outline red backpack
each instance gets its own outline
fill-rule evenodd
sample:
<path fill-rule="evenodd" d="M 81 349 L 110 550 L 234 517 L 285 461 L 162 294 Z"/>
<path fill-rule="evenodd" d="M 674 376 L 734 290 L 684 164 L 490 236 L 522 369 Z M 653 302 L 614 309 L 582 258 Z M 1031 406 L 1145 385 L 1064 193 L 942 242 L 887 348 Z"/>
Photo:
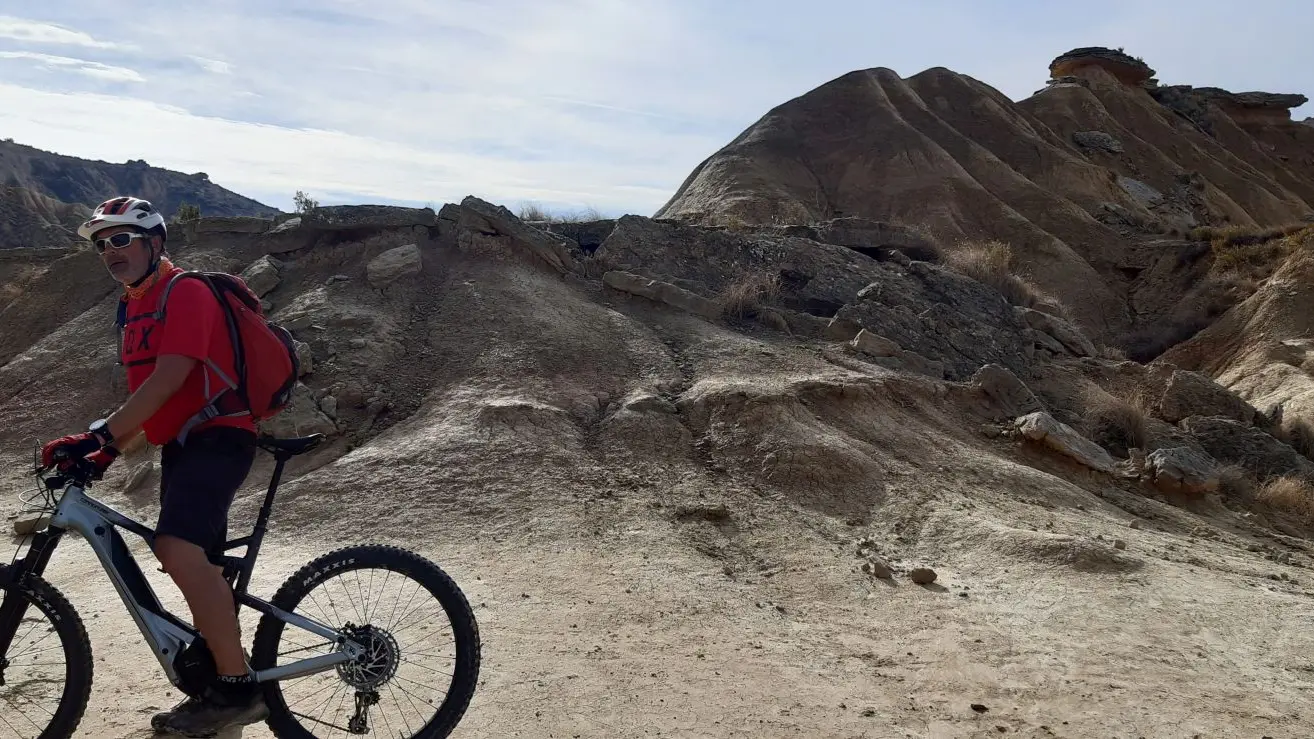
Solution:
<path fill-rule="evenodd" d="M 220 272 L 186 271 L 172 277 L 162 293 L 154 317 L 158 321 L 164 321 L 166 302 L 173 287 L 181 278 L 199 279 L 207 285 L 222 307 L 234 351 L 237 378 L 233 381 L 221 372 L 214 373 L 228 384 L 228 389 L 211 396 L 209 404 L 183 425 L 178 437 L 181 442 L 196 424 L 220 416 L 250 414 L 256 422 L 278 415 L 288 404 L 300 373 L 294 341 L 288 330 L 265 319 L 260 301 L 240 277 Z"/>

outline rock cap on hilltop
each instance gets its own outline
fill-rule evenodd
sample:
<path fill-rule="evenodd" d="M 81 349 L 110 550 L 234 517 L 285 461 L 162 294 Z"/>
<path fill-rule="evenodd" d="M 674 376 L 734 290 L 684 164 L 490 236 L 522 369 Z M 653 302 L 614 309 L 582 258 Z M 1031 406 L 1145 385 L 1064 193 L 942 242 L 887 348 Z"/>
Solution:
<path fill-rule="evenodd" d="M 1305 95 L 1293 93 L 1289 94 L 1261 92 L 1255 91 L 1234 93 L 1224 89 L 1213 87 L 1194 87 L 1194 92 L 1224 106 L 1286 110 L 1304 105 L 1309 100 Z"/>
<path fill-rule="evenodd" d="M 1089 66 L 1101 67 L 1125 83 L 1131 85 L 1140 85 L 1151 79 L 1156 72 L 1144 62 L 1121 51 L 1104 47 L 1083 47 L 1071 50 L 1055 58 L 1051 63 L 1049 69 L 1052 78 L 1072 75 L 1079 69 Z"/>

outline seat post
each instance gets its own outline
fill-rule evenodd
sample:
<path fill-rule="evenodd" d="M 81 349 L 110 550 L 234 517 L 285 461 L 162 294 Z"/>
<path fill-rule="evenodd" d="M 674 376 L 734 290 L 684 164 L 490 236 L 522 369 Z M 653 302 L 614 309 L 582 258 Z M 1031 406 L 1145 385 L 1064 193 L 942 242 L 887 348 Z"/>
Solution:
<path fill-rule="evenodd" d="M 249 582 L 250 576 L 264 536 L 267 529 L 267 523 L 272 513 L 272 508 L 278 486 L 286 463 L 292 455 L 280 452 L 275 454 L 276 464 L 265 499 L 260 510 L 244 556 L 245 564 L 239 575 L 236 587 L 236 592 L 245 592 Z"/>

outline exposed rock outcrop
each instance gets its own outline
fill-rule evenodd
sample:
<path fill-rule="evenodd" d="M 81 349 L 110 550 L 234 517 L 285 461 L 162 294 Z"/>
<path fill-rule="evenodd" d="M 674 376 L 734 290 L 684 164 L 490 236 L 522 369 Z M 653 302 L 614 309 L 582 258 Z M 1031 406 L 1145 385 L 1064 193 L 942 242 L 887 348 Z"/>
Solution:
<path fill-rule="evenodd" d="M 1068 425 L 1057 420 L 1046 411 L 1038 411 L 1016 419 L 1015 426 L 1018 433 L 1025 438 L 1043 445 L 1091 469 L 1111 474 L 1116 471 L 1116 462 L 1110 454 L 1097 444 L 1082 436 Z"/>
<path fill-rule="evenodd" d="M 1219 472 L 1217 463 L 1208 455 L 1186 447 L 1158 448 L 1145 457 L 1144 478 L 1162 489 L 1194 495 L 1200 495 L 1216 491 L 1219 485 Z"/>
<path fill-rule="evenodd" d="M 1071 50 L 1057 57 L 1050 63 L 1049 70 L 1052 78 L 1067 76 L 1078 76 L 1089 67 L 1097 67 L 1111 74 L 1126 84 L 1137 86 L 1142 85 L 1155 75 L 1155 70 L 1149 67 L 1143 60 L 1131 56 L 1121 51 L 1102 47 L 1084 47 Z"/>
<path fill-rule="evenodd" d="M 421 252 L 417 244 L 407 244 L 384 252 L 373 259 L 367 265 L 367 278 L 371 286 L 377 289 L 383 289 L 402 278 L 421 273 L 423 265 Z"/>

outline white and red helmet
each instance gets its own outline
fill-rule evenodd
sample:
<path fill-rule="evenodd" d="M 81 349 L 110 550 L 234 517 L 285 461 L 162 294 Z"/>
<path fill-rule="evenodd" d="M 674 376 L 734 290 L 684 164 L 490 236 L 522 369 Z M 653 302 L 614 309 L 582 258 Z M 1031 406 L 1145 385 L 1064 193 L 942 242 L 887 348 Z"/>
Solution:
<path fill-rule="evenodd" d="M 91 217 L 78 228 L 78 236 L 92 241 L 96 232 L 110 227 L 128 225 L 147 231 L 158 228 L 162 238 L 168 236 L 164 218 L 149 201 L 131 196 L 121 196 L 103 202 L 95 208 Z"/>

